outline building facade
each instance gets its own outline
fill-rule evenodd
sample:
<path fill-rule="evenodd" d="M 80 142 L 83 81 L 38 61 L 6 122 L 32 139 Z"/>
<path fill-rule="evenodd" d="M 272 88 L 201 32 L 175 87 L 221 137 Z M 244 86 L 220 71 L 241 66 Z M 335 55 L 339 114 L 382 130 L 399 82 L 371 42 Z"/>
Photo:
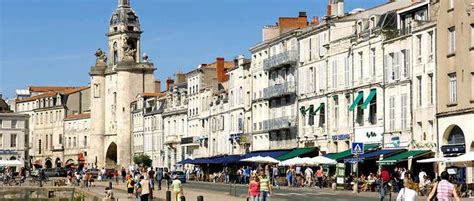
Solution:
<path fill-rule="evenodd" d="M 4 100 L 0 96 L 0 160 L 18 160 L 22 162 L 25 166 L 29 166 L 30 162 L 28 145 L 29 125 L 29 116 L 26 114 L 22 114 L 14 113 L 10 111 L 8 106 Z"/>

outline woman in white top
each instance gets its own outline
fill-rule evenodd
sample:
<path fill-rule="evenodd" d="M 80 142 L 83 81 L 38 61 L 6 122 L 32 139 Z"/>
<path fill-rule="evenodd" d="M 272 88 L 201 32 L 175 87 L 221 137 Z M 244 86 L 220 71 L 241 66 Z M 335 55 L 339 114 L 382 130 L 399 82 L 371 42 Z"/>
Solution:
<path fill-rule="evenodd" d="M 397 201 L 416 201 L 417 193 L 414 189 L 415 189 L 417 184 L 415 183 L 410 179 L 405 179 L 404 184 L 404 188 L 402 188 L 399 192 L 397 197 Z"/>

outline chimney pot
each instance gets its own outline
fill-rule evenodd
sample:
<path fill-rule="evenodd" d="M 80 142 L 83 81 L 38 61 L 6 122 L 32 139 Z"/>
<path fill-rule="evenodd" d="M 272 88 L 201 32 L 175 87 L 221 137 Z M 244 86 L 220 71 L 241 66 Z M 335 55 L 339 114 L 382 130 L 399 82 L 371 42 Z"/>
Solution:
<path fill-rule="evenodd" d="M 300 12 L 299 13 L 299 17 L 307 17 L 306 12 L 302 11 Z"/>

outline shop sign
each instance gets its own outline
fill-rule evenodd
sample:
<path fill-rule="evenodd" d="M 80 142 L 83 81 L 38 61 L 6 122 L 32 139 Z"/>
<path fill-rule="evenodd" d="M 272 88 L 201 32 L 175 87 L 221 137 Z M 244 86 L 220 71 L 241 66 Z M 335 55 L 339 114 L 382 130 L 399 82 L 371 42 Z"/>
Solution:
<path fill-rule="evenodd" d="M 456 145 L 445 145 L 441 147 L 441 151 L 446 155 L 447 154 L 454 154 L 465 153 L 465 144 L 458 144 Z"/>
<path fill-rule="evenodd" d="M 358 142 L 362 142 L 366 144 L 369 143 L 382 143 L 383 129 L 383 127 L 373 127 L 369 128 L 364 128 L 356 129 L 355 132 L 355 141 Z"/>
<path fill-rule="evenodd" d="M 313 142 L 305 142 L 304 145 L 304 147 L 314 147 L 315 145 L 315 143 Z"/>
<path fill-rule="evenodd" d="M 335 141 L 341 141 L 350 140 L 350 134 L 340 134 L 338 135 L 332 135 L 332 140 Z"/>
<path fill-rule="evenodd" d="M 338 163 L 336 166 L 336 179 L 337 187 L 341 189 L 345 188 L 344 187 L 345 181 L 344 182 L 345 174 L 345 164 L 343 163 Z"/>

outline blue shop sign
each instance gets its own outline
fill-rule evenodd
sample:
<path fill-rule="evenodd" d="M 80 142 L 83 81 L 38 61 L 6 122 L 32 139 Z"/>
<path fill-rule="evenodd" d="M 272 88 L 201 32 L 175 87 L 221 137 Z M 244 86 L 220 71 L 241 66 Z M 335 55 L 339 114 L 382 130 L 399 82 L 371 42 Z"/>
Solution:
<path fill-rule="evenodd" d="M 342 134 L 338 135 L 333 135 L 332 138 L 333 141 L 338 141 L 349 140 L 350 138 L 350 134 Z"/>

